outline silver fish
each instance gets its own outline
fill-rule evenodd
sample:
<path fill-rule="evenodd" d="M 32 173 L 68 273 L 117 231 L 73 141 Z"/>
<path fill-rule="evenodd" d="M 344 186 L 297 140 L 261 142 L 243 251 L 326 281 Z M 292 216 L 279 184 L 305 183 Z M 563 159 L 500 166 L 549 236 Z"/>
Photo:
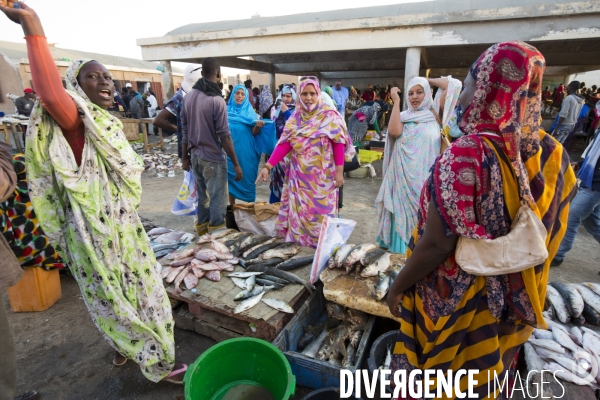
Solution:
<path fill-rule="evenodd" d="M 386 253 L 387 251 L 383 249 L 379 248 L 375 248 L 365 253 L 365 256 L 363 257 L 359 260 L 362 265 L 366 267 L 367 266 L 373 263 Z"/>
<path fill-rule="evenodd" d="M 350 253 L 343 262 L 342 267 L 346 268 L 346 271 L 349 272 L 354 264 L 360 261 L 360 259 L 364 257 L 367 252 L 373 249 L 377 248 L 377 246 L 373 244 L 361 244 L 354 247 Z"/>
<path fill-rule="evenodd" d="M 232 240 L 242 235 L 244 233 L 242 232 L 234 231 L 217 239 L 213 239 L 225 244 L 226 241 Z"/>
<path fill-rule="evenodd" d="M 353 345 L 349 343 L 346 349 L 346 355 L 343 360 L 341 365 L 345 368 L 351 368 L 354 364 L 354 359 L 356 351 L 355 347 Z"/>
<path fill-rule="evenodd" d="M 584 326 L 580 328 L 584 333 L 590 333 L 592 335 L 597 337 L 597 339 L 600 339 L 600 333 L 594 331 Z M 598 348 L 600 349 L 600 347 Z M 598 351 L 600 352 L 600 350 Z"/>
<path fill-rule="evenodd" d="M 582 331 L 576 326 L 571 326 L 569 330 L 572 336 L 570 337 L 574 337 L 577 339 L 575 340 L 574 340 L 576 344 L 580 345 L 582 344 L 583 336 Z"/>
<path fill-rule="evenodd" d="M 570 358 L 564 356 L 556 355 L 551 355 L 548 359 L 552 360 L 566 368 L 570 372 L 580 376 L 580 377 L 588 375 L 587 369 L 580 365 L 574 360 Z"/>
<path fill-rule="evenodd" d="M 294 243 L 288 243 L 283 245 L 282 245 L 273 249 L 268 250 L 261 254 L 258 258 L 264 260 L 275 258 L 287 258 L 296 254 L 299 252 L 299 247 Z"/>
<path fill-rule="evenodd" d="M 595 293 L 600 296 L 600 283 L 586 282 L 582 283 L 582 285 L 586 287 Z"/>
<path fill-rule="evenodd" d="M 564 299 L 568 310 L 572 318 L 577 318 L 583 313 L 584 302 L 582 297 L 573 285 L 556 282 L 551 282 L 549 285 L 555 288 Z"/>
<path fill-rule="evenodd" d="M 312 342 L 306 347 L 302 353 L 304 355 L 311 358 L 315 358 L 323 342 L 328 336 L 328 332 L 324 329 L 319 336 Z"/>
<path fill-rule="evenodd" d="M 358 348 L 359 343 L 362 336 L 363 332 L 362 330 L 359 330 L 355 331 L 350 334 L 350 343 L 354 348 Z"/>
<path fill-rule="evenodd" d="M 192 243 L 190 242 L 194 239 L 195 235 L 190 233 L 184 233 L 180 238 L 178 241 L 180 243 Z"/>
<path fill-rule="evenodd" d="M 556 343 L 556 347 L 558 351 L 551 350 L 546 348 L 535 346 L 533 346 L 535 350 L 536 353 L 541 357 L 545 359 L 546 359 L 553 355 L 562 355 L 566 354 L 566 353 L 565 349 L 561 346 L 557 344 Z M 560 349 L 562 349 L 563 353 L 560 353 Z"/>
<path fill-rule="evenodd" d="M 598 313 L 600 313 L 600 296 L 599 296 L 586 286 L 579 284 L 574 284 L 574 286 L 581 295 L 585 303 L 593 309 Z"/>
<path fill-rule="evenodd" d="M 573 340 L 563 331 L 558 329 L 559 330 L 556 330 L 552 331 L 554 338 L 555 341 L 562 346 L 574 352 L 576 352 L 584 349 L 575 344 Z"/>
<path fill-rule="evenodd" d="M 387 294 L 389 290 L 391 283 L 391 278 L 386 274 L 380 271 L 379 276 L 380 280 L 377 286 L 376 287 L 376 294 L 375 299 L 376 297 L 377 301 L 381 301 Z"/>
<path fill-rule="evenodd" d="M 369 277 L 376 276 L 381 272 L 386 271 L 390 265 L 390 261 L 391 253 L 385 253 L 379 258 L 374 262 L 367 266 L 361 273 L 361 277 L 365 278 Z"/>
<path fill-rule="evenodd" d="M 156 243 L 152 245 L 152 248 L 155 252 L 165 250 L 173 250 L 177 248 L 179 246 L 176 244 L 156 244 Z"/>
<path fill-rule="evenodd" d="M 231 277 L 231 279 L 234 284 L 241 289 L 245 290 L 248 288 L 247 285 L 247 280 L 241 278 Z"/>
<path fill-rule="evenodd" d="M 534 328 L 533 335 L 536 339 L 543 339 L 554 340 L 554 337 L 551 331 Z"/>
<path fill-rule="evenodd" d="M 231 233 L 236 233 L 237 231 L 233 229 L 219 229 L 219 230 L 211 232 L 210 236 L 214 239 L 216 240 L 228 235 L 233 234 Z"/>
<path fill-rule="evenodd" d="M 164 249 L 166 250 L 155 251 L 155 258 L 157 258 L 157 259 L 172 253 L 175 249 Z"/>
<path fill-rule="evenodd" d="M 270 244 L 279 239 L 277 238 L 273 238 L 258 244 L 243 252 L 242 257 L 245 259 L 247 259 L 249 254 L 251 253 L 260 247 L 264 245 Z"/>
<path fill-rule="evenodd" d="M 387 351 L 383 366 L 384 371 L 385 370 L 389 370 L 391 364 L 392 354 L 391 350 L 393 345 L 389 344 L 387 346 Z"/>
<path fill-rule="evenodd" d="M 174 231 L 172 232 L 166 233 L 157 237 L 154 241 L 155 243 L 168 244 L 172 244 L 178 242 L 178 241 L 184 234 L 184 232 L 180 232 Z"/>
<path fill-rule="evenodd" d="M 584 331 L 583 338 L 583 348 L 595 359 L 597 366 L 598 364 L 599 369 L 596 374 L 596 379 L 600 384 L 600 338 L 594 335 L 591 330 L 587 330 L 589 331 Z"/>
<path fill-rule="evenodd" d="M 556 322 L 552 320 L 547 320 L 546 323 L 548 324 L 549 330 L 555 331 L 553 330 L 558 329 L 565 331 L 563 332 L 569 333 L 568 331 L 568 327 L 565 326 L 558 322 Z"/>
<path fill-rule="evenodd" d="M 582 378 L 570 372 L 565 371 L 565 368 L 559 364 L 555 362 L 549 362 L 544 365 L 543 369 L 553 372 L 556 376 L 564 380 L 574 383 L 578 385 L 587 385 L 592 382 L 592 377 L 587 378 Z"/>
<path fill-rule="evenodd" d="M 238 301 L 247 299 L 248 298 L 253 297 L 261 293 L 265 293 L 273 289 L 273 287 L 271 286 L 263 286 L 257 285 L 251 290 L 246 289 L 240 292 L 234 297 L 234 301 Z"/>
<path fill-rule="evenodd" d="M 246 289 L 250 291 L 252 291 L 254 288 L 256 284 L 256 275 L 252 275 L 246 279 Z"/>
<path fill-rule="evenodd" d="M 253 297 L 249 298 L 245 300 L 237 306 L 236 306 L 234 310 L 234 314 L 238 314 L 247 310 L 253 307 L 260 302 L 265 293 L 266 292 L 263 292 Z"/>
<path fill-rule="evenodd" d="M 329 361 L 329 363 L 333 365 L 338 367 L 342 367 L 343 366 L 342 362 L 343 361 L 338 358 L 330 358 Z"/>
<path fill-rule="evenodd" d="M 344 244 L 335 252 L 334 259 L 334 264 L 333 268 L 338 268 L 342 267 L 342 262 L 348 255 L 355 245 L 351 244 Z"/>
<path fill-rule="evenodd" d="M 156 236 L 172 232 L 172 230 L 167 228 L 161 227 L 156 227 L 158 228 L 154 228 L 147 232 L 147 235 L 150 236 Z"/>
<path fill-rule="evenodd" d="M 188 273 L 186 277 L 184 277 L 184 283 L 187 289 L 190 290 L 196 287 L 199 281 L 198 278 L 193 271 Z"/>
<path fill-rule="evenodd" d="M 275 309 L 282 312 L 293 314 L 294 312 L 293 308 L 283 301 L 278 299 L 268 298 L 264 298 L 266 299 L 262 299 L 262 302 Z"/>
<path fill-rule="evenodd" d="M 227 275 L 228 277 L 247 278 L 254 275 L 260 275 L 264 272 L 235 272 Z"/>
<path fill-rule="evenodd" d="M 546 296 L 548 300 L 553 306 L 557 316 L 558 320 L 563 323 L 566 323 L 570 321 L 571 317 L 566 305 L 565 301 L 558 291 L 552 286 L 548 285 L 547 288 Z"/>
<path fill-rule="evenodd" d="M 531 337 L 527 340 L 536 347 L 539 347 L 563 354 L 565 353 L 565 349 L 557 344 L 557 342 L 553 340 L 543 339 L 539 339 L 531 338 Z"/>
<path fill-rule="evenodd" d="M 330 345 L 326 344 L 323 344 L 317 353 L 316 357 L 314 357 L 318 360 L 325 361 L 329 356 L 330 349 Z"/>

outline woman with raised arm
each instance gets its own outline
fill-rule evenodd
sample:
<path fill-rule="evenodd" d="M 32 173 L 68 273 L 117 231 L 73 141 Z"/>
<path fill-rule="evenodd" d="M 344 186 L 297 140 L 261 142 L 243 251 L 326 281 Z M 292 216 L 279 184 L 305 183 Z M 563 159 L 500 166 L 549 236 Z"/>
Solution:
<path fill-rule="evenodd" d="M 43 230 L 63 259 L 67 260 L 94 322 L 115 351 L 113 363 L 120 366 L 130 359 L 138 363 L 145 377 L 154 382 L 165 380 L 180 384 L 187 366 L 175 363 L 174 326 L 170 303 L 156 267 L 157 262 L 137 212 L 141 196 L 141 174 L 144 165 L 124 136 L 121 122 L 106 111 L 113 103 L 114 85 L 110 74 L 101 63 L 91 60 L 75 60 L 66 73 L 67 91 L 63 86 L 48 46 L 41 23 L 35 11 L 22 2 L 17 2 L 20 8 L 0 7 L 10 20 L 21 25 L 25 34 L 32 77 L 39 99 L 31 115 L 26 143 L 26 166 L 31 200 Z"/>

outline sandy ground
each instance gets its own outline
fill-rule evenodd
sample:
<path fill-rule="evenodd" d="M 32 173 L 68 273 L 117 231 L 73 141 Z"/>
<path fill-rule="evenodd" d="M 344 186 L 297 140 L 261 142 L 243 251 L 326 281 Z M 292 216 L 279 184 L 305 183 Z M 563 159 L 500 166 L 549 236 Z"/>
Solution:
<path fill-rule="evenodd" d="M 62 299 L 47 311 L 38 313 L 15 313 L 8 311 L 16 345 L 18 372 L 18 392 L 29 390 L 39 390 L 44 399 L 183 399 L 183 387 L 166 383 L 153 384 L 145 379 L 136 365 L 131 361 L 122 367 L 114 367 L 111 362 L 113 352 L 93 324 L 84 304 L 78 286 L 71 276 L 62 276 Z M 346 179 L 342 217 L 358 221 L 350 242 L 374 241 L 377 231 L 377 216 L 373 204 L 381 182 L 380 178 L 353 179 Z M 144 193 L 139 215 L 154 221 L 157 225 L 194 232 L 193 217 L 176 217 L 169 212 L 183 178 L 179 175 L 174 178 L 143 178 Z M 600 260 L 600 248 L 595 240 L 581 227 L 573 249 L 559 268 L 552 268 L 551 280 L 576 282 L 589 281 L 599 282 Z M 186 363 L 191 363 L 204 351 L 216 343 L 212 340 L 193 332 L 175 329 L 177 358 Z M 266 201 L 268 197 L 268 184 L 260 184 L 257 201 Z M 311 390 L 298 387 L 295 399 L 300 399 Z"/>

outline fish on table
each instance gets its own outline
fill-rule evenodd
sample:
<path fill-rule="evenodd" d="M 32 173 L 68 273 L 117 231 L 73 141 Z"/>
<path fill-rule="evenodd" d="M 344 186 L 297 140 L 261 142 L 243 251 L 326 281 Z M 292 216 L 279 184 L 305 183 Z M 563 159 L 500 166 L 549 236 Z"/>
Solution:
<path fill-rule="evenodd" d="M 314 259 L 314 254 L 310 255 L 304 256 L 296 256 L 289 259 L 281 263 L 277 264 L 275 268 L 286 271 L 289 271 L 297 269 L 301 267 L 304 267 L 308 265 L 313 263 Z"/>
<path fill-rule="evenodd" d="M 286 259 L 297 254 L 300 249 L 298 245 L 294 243 L 286 243 L 282 245 L 273 249 L 268 250 L 263 253 L 259 257 L 260 259 L 265 260 L 276 258 Z"/>
<path fill-rule="evenodd" d="M 253 297 L 251 297 L 243 301 L 234 308 L 234 314 L 238 314 L 250 309 L 260 302 L 265 293 L 266 292 L 261 292 L 261 293 Z"/>
<path fill-rule="evenodd" d="M 278 299 L 270 298 L 264 298 L 263 297 L 262 302 L 266 304 L 270 307 L 282 312 L 293 314 L 294 312 L 293 308 L 290 305 L 283 301 Z"/>

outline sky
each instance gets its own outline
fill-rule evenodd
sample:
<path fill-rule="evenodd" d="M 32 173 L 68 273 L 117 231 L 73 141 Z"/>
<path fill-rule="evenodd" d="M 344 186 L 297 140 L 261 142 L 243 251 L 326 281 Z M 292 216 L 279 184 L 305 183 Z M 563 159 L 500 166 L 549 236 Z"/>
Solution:
<path fill-rule="evenodd" d="M 187 24 L 228 20 L 246 19 L 258 14 L 262 16 L 273 16 L 332 10 L 344 8 L 356 8 L 368 6 L 379 6 L 426 0 L 371 0 L 367 3 L 363 0 L 348 0 L 339 3 L 320 0 L 288 1 L 278 0 L 274 1 L 232 0 L 220 1 L 166 0 L 105 0 L 100 2 L 88 0 L 61 0 L 60 2 L 44 0 L 29 0 L 26 4 L 34 9 L 40 17 L 49 43 L 53 43 L 58 47 L 141 59 L 141 49 L 136 44 L 136 39 L 162 36 L 174 29 Z M 19 42 L 24 42 L 21 28 L 0 14 L 0 40 Z"/>

